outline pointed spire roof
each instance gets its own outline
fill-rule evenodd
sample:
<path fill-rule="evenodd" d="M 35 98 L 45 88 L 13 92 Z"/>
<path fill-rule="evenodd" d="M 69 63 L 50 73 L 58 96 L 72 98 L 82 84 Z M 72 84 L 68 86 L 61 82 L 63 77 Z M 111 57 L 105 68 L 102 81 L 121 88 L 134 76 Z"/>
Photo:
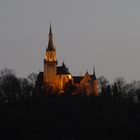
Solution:
<path fill-rule="evenodd" d="M 93 80 L 97 80 L 95 70 L 95 65 L 93 68 Z"/>
<path fill-rule="evenodd" d="M 61 66 L 66 68 L 66 66 L 64 62 L 64 60 L 63 60 L 62 64 L 63 65 Z"/>
<path fill-rule="evenodd" d="M 57 69 L 57 74 L 61 75 L 65 74 L 63 75 L 67 74 L 70 74 L 69 70 L 66 66 L 64 62 L 62 62 L 62 66 L 58 66 Z"/>
<path fill-rule="evenodd" d="M 93 75 L 95 75 L 95 65 L 93 68 Z"/>
<path fill-rule="evenodd" d="M 52 35 L 51 23 L 50 22 L 50 26 L 49 35 Z"/>
<path fill-rule="evenodd" d="M 49 36 L 48 46 L 47 51 L 54 51 L 55 49 L 53 43 L 53 36 L 52 32 L 51 23 L 50 23 Z"/>
<path fill-rule="evenodd" d="M 89 75 L 88 70 L 87 70 L 85 74 L 85 75 Z"/>

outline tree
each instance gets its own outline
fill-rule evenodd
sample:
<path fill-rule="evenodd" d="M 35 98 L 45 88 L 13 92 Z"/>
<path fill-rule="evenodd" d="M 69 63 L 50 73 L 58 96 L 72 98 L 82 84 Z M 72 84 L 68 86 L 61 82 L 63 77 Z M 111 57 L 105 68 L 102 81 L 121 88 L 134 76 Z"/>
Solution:
<path fill-rule="evenodd" d="M 108 85 L 107 86 L 106 90 L 107 92 L 107 96 L 112 96 L 111 93 L 111 88 L 110 84 Z"/>
<path fill-rule="evenodd" d="M 133 81 L 129 84 L 127 85 L 129 85 L 127 89 L 127 93 L 130 101 L 133 102 L 134 98 L 134 97 L 138 97 L 138 100 L 140 100 L 140 81 Z"/>
<path fill-rule="evenodd" d="M 12 69 L 4 68 L 4 69 L 0 71 L 0 76 L 1 78 L 7 75 L 15 75 L 15 73 Z"/>
<path fill-rule="evenodd" d="M 104 96 L 106 96 L 106 92 L 107 94 L 106 90 L 107 86 L 109 83 L 109 82 L 106 77 L 102 76 L 101 75 L 98 79 L 99 83 L 99 90 L 101 91 L 101 95 Z"/>
<path fill-rule="evenodd" d="M 116 83 L 115 82 L 113 86 L 112 84 L 113 97 L 117 98 L 116 97 L 118 98 L 119 97 L 119 93 L 118 88 Z"/>
<path fill-rule="evenodd" d="M 117 78 L 116 79 L 115 77 L 114 84 L 117 88 L 117 92 L 119 92 L 115 95 L 118 96 L 120 98 L 124 97 L 122 96 L 126 94 L 126 84 L 124 78 L 120 77 Z"/>
<path fill-rule="evenodd" d="M 107 86 L 109 82 L 106 77 L 102 76 L 101 75 L 98 79 L 99 83 L 99 86 L 102 88 Z"/>
<path fill-rule="evenodd" d="M 20 90 L 21 94 L 20 95 L 20 99 L 25 99 L 23 98 L 28 97 L 32 95 L 33 89 L 32 85 L 31 84 L 28 80 L 29 79 L 23 78 L 19 78 Z"/>
<path fill-rule="evenodd" d="M 28 78 L 29 82 L 33 85 L 31 86 L 35 86 L 35 85 L 37 78 L 37 74 L 36 73 L 32 73 L 28 75 Z"/>
<path fill-rule="evenodd" d="M 9 103 L 12 102 L 18 101 L 18 99 L 20 92 L 20 86 L 18 80 L 17 76 L 16 78 L 14 71 L 13 73 L 13 70 L 5 68 L 6 69 L 3 69 L 0 73 L 0 86 L 1 90 L 5 97 L 5 98 Z"/>
<path fill-rule="evenodd" d="M 125 82 L 124 78 L 120 77 L 116 78 L 115 77 L 114 84 L 115 82 L 117 86 L 120 93 L 121 91 L 121 94 L 124 90 L 125 86 Z"/>

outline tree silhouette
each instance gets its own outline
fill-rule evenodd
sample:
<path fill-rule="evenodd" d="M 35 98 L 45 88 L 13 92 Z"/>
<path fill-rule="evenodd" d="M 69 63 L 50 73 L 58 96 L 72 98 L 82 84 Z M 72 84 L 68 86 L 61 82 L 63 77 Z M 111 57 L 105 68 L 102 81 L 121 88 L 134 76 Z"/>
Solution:
<path fill-rule="evenodd" d="M 99 86 L 102 88 L 107 86 L 109 82 L 107 78 L 103 76 L 100 76 L 98 79 L 99 82 Z"/>
<path fill-rule="evenodd" d="M 25 78 L 19 78 L 20 90 L 20 97 L 19 97 L 21 100 L 32 95 L 33 89 L 32 84 Z"/>
<path fill-rule="evenodd" d="M 114 83 L 113 87 L 112 85 L 113 97 L 118 98 L 119 97 L 119 93 L 118 88 L 116 83 Z"/>
<path fill-rule="evenodd" d="M 6 69 L 3 69 L 0 73 L 0 84 L 1 90 L 3 93 L 5 97 L 5 100 L 10 103 L 13 102 L 18 101 L 18 97 L 21 95 L 19 95 L 20 91 L 20 86 L 18 80 L 18 79 L 15 75 L 13 71 L 13 70 L 5 68 Z"/>
<path fill-rule="evenodd" d="M 126 85 L 125 87 L 126 84 L 124 78 L 120 77 L 117 78 L 116 77 L 114 81 L 115 85 L 115 89 L 117 86 L 117 91 L 118 93 L 117 94 L 115 93 L 120 100 L 125 94 L 126 92 Z"/>
<path fill-rule="evenodd" d="M 35 73 L 30 73 L 28 76 L 28 78 L 29 82 L 33 85 L 31 86 L 35 86 L 35 85 L 37 78 L 37 74 Z"/>
<path fill-rule="evenodd" d="M 106 77 L 102 76 L 101 75 L 98 79 L 99 83 L 99 88 L 101 92 L 100 95 L 103 97 L 107 95 L 107 86 L 109 82 Z"/>

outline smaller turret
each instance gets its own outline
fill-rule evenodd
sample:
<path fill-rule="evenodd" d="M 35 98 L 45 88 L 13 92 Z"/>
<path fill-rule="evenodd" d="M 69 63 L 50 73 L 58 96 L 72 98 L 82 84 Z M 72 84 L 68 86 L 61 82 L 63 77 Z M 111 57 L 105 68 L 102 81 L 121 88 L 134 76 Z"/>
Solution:
<path fill-rule="evenodd" d="M 92 76 L 93 80 L 97 80 L 95 70 L 95 66 L 93 69 L 93 78 Z"/>

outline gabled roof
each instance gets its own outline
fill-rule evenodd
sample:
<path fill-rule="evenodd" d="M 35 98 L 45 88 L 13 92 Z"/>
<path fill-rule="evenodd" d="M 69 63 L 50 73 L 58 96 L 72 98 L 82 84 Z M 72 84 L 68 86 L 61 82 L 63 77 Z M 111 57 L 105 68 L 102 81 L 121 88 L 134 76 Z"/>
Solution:
<path fill-rule="evenodd" d="M 68 69 L 64 63 L 62 63 L 62 66 L 57 66 L 57 75 L 64 75 L 62 74 L 66 75 L 64 74 L 70 74 L 69 70 Z"/>

